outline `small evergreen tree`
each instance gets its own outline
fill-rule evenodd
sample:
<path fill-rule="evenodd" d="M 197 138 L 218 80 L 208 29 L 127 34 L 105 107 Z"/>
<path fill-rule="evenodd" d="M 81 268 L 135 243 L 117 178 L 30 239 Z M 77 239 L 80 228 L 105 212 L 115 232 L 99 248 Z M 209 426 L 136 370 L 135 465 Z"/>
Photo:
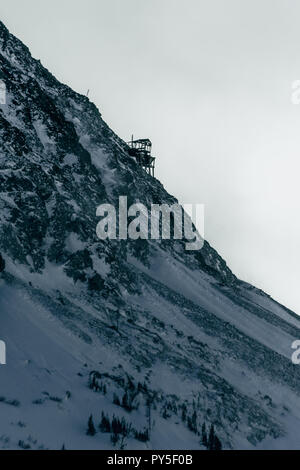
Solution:
<path fill-rule="evenodd" d="M 89 383 L 89 388 L 93 390 L 95 389 L 96 385 L 96 380 L 95 375 L 92 375 L 92 379 L 91 377 Z"/>
<path fill-rule="evenodd" d="M 120 403 L 119 397 L 114 393 L 113 400 L 113 404 L 117 405 L 118 406 L 122 405 Z"/>
<path fill-rule="evenodd" d="M 0 274 L 3 270 L 4 272 L 5 266 L 5 261 L 2 257 L 0 253 Z"/>
<path fill-rule="evenodd" d="M 88 421 L 88 426 L 86 434 L 90 436 L 94 436 L 96 434 L 96 430 L 94 425 L 93 420 L 92 414 L 91 414 Z"/>
<path fill-rule="evenodd" d="M 128 396 L 127 391 L 126 391 L 123 396 L 122 399 L 122 407 L 127 410 L 129 411 L 130 409 L 129 400 Z"/>
<path fill-rule="evenodd" d="M 210 430 L 208 440 L 208 450 L 214 450 L 215 434 L 214 427 L 213 423 L 210 428 Z"/>
<path fill-rule="evenodd" d="M 217 436 L 215 434 L 214 449 L 214 450 L 218 451 L 222 450 L 222 446 L 221 442 Z"/>
<path fill-rule="evenodd" d="M 120 437 L 119 434 L 113 433 L 111 436 L 111 441 L 114 447 L 115 447 L 118 442 Z"/>
<path fill-rule="evenodd" d="M 192 416 L 192 427 L 194 432 L 196 433 L 198 432 L 197 425 L 197 413 L 195 409 Z"/>
<path fill-rule="evenodd" d="M 104 415 L 103 411 L 101 417 L 101 423 L 100 421 L 99 427 L 100 431 L 104 433 L 110 433 L 111 431 L 111 427 L 110 422 L 108 417 Z"/>
<path fill-rule="evenodd" d="M 191 431 L 197 434 L 198 433 L 197 424 L 197 414 L 195 410 L 194 411 L 192 417 L 188 416 L 187 421 L 187 425 L 190 431 Z"/>
<path fill-rule="evenodd" d="M 146 416 L 148 423 L 148 435 L 150 436 L 152 428 L 152 410 L 153 396 L 152 398 L 149 394 L 146 400 Z"/>
<path fill-rule="evenodd" d="M 163 410 L 162 416 L 164 419 L 168 419 L 170 416 L 167 411 L 166 407 L 164 407 Z"/>
<path fill-rule="evenodd" d="M 149 441 L 149 434 L 148 429 L 144 429 L 144 431 L 134 431 L 134 435 L 135 439 L 141 441 L 141 442 L 145 442 Z"/>
<path fill-rule="evenodd" d="M 206 447 L 208 446 L 208 441 L 206 429 L 206 426 L 205 421 L 202 426 L 201 437 L 201 444 Z"/>
<path fill-rule="evenodd" d="M 208 441 L 208 450 L 222 450 L 222 445 L 220 440 L 216 434 L 213 425 L 211 425 Z"/>
<path fill-rule="evenodd" d="M 185 404 L 183 404 L 182 407 L 182 411 L 181 418 L 183 422 L 185 422 L 187 417 L 187 408 Z"/>

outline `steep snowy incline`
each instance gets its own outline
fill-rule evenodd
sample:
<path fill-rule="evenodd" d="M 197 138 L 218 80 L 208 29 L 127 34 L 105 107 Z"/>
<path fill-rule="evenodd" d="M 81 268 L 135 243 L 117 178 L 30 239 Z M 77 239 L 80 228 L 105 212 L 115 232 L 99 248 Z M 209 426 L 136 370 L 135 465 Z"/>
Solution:
<path fill-rule="evenodd" d="M 298 447 L 294 431 L 300 429 L 300 368 L 291 361 L 291 343 L 300 337 L 300 322 L 297 316 L 257 289 L 237 279 L 217 252 L 206 242 L 200 251 L 187 252 L 182 240 L 100 241 L 96 235 L 96 208 L 102 203 L 118 204 L 119 196 L 127 196 L 129 204 L 139 201 L 149 208 L 151 204 L 171 204 L 177 201 L 166 192 L 160 182 L 146 174 L 129 155 L 127 146 L 105 123 L 95 105 L 56 80 L 39 62 L 31 57 L 29 50 L 0 23 L 0 77 L 7 87 L 7 104 L 0 106 L 0 252 L 5 261 L 5 269 L 0 276 L 0 338 L 7 344 L 7 366 L 0 366 L 0 448 L 113 448 L 202 448 L 201 431 L 203 423 L 208 427 L 214 425 L 216 434 L 224 448 Z M 87 421 L 91 413 L 97 431 L 95 436 L 86 435 Z"/>

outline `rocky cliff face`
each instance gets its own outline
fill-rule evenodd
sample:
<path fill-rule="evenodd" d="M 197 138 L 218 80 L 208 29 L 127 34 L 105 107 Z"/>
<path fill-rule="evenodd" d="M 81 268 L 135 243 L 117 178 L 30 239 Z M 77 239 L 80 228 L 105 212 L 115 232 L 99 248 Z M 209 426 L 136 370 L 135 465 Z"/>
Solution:
<path fill-rule="evenodd" d="M 0 289 L 0 332 L 7 345 L 8 364 L 1 367 L 0 405 L 4 414 L 0 424 L 2 447 L 59 448 L 63 443 L 70 448 L 109 448 L 114 445 L 130 448 L 201 448 L 201 424 L 214 425 L 217 436 L 226 448 L 297 446 L 292 433 L 300 427 L 298 397 L 300 378 L 299 370 L 291 361 L 291 342 L 300 337 L 300 323 L 297 316 L 275 302 L 262 292 L 236 279 L 222 258 L 206 242 L 201 251 L 186 252 L 183 241 L 100 241 L 96 235 L 96 209 L 102 202 L 117 205 L 119 196 L 127 196 L 129 204 L 137 201 L 146 205 L 177 202 L 164 189 L 160 182 L 146 174 L 128 154 L 127 146 L 105 123 L 95 105 L 56 80 L 39 62 L 31 57 L 29 50 L 0 23 L 0 77 L 7 87 L 7 103 L 0 106 L 0 251 L 5 262 Z M 92 412 L 95 426 L 101 421 L 102 410 L 110 423 L 114 415 L 133 425 L 118 433 L 102 424 L 94 438 L 85 434 L 88 417 Z"/>

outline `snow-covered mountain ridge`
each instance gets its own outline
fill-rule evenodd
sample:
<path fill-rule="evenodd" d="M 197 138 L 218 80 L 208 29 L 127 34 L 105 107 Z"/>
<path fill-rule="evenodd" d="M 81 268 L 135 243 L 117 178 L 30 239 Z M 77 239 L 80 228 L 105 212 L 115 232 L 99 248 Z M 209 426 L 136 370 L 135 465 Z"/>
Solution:
<path fill-rule="evenodd" d="M 164 189 L 160 182 L 146 174 L 128 154 L 127 146 L 105 123 L 95 105 L 56 80 L 39 62 L 31 57 L 29 50 L 0 23 L 0 77 L 7 87 L 7 105 L 0 105 L 0 252 L 5 261 L 5 269 L 0 276 L 0 338 L 5 340 L 7 348 L 7 366 L 0 366 L 0 445 L 4 448 L 82 448 L 109 448 L 113 447 L 166 449 L 203 448 L 201 433 L 203 422 L 209 428 L 212 424 L 224 448 L 299 447 L 297 436 L 300 425 L 300 368 L 291 362 L 291 343 L 300 337 L 300 322 L 297 316 L 259 290 L 237 279 L 217 252 L 206 243 L 201 251 L 186 252 L 183 241 L 100 241 L 96 235 L 96 208 L 102 203 L 117 204 L 119 196 L 127 195 L 129 203 L 138 201 L 146 205 L 177 202 Z M 85 435 L 90 414 L 97 431 L 94 436 Z M 126 425 L 111 427 L 113 415 L 126 420 Z"/>

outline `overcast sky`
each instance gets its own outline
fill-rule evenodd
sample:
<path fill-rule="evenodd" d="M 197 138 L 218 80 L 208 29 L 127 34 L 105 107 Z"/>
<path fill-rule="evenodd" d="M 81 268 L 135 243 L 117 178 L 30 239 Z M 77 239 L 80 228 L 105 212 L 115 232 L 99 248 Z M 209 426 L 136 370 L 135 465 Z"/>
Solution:
<path fill-rule="evenodd" d="M 300 107 L 291 103 L 291 83 L 300 78 L 300 2 L 296 0 L 55 0 L 48 2 L 44 0 L 0 0 L 0 18 L 13 33 L 29 46 L 34 57 L 38 58 L 59 79 L 84 95 L 90 88 L 90 99 L 96 103 L 109 125 L 126 141 L 132 135 L 151 138 L 157 158 L 157 175 L 168 191 L 177 197 L 181 203 L 204 203 L 206 207 L 206 238 L 227 261 L 232 270 L 241 278 L 258 286 L 300 314 L 300 236 Z"/>

